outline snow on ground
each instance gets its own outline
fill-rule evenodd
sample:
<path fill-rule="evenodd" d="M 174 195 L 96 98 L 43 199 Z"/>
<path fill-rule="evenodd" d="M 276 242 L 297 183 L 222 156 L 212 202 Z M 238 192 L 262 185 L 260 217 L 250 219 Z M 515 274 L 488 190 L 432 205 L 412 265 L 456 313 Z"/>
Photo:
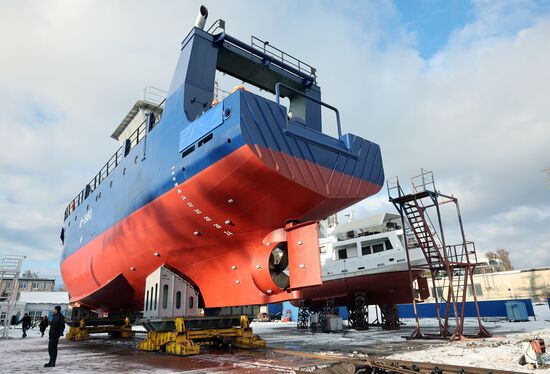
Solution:
<path fill-rule="evenodd" d="M 47 348 L 48 344 L 47 331 L 45 337 L 40 337 L 40 332 L 35 328 L 28 331 L 25 339 L 21 338 L 21 328 L 10 330 L 10 338 L 6 340 L 0 340 L 0 373 L 69 373 L 122 372 L 145 372 L 150 368 L 133 365 L 131 361 L 122 359 L 115 354 L 108 352 L 80 350 L 76 353 L 67 348 L 67 343 L 64 338 L 60 339 L 58 358 L 58 362 L 55 368 L 44 368 L 43 365 L 49 361 Z M 158 373 L 166 372 L 158 369 Z"/>
<path fill-rule="evenodd" d="M 550 344 L 550 310 L 548 304 L 534 305 L 537 321 L 531 320 L 527 322 L 485 322 L 484 325 L 495 335 L 490 339 L 479 339 L 461 342 L 447 342 L 430 346 L 426 349 L 413 352 L 405 352 L 391 355 L 388 357 L 394 359 L 409 360 L 430 361 L 436 363 L 441 363 L 472 366 L 521 372 L 550 373 L 550 368 L 531 370 L 517 363 L 519 358 L 522 354 L 520 347 L 521 341 L 535 337 L 540 337 Z M 468 325 L 473 326 L 470 319 Z"/>
<path fill-rule="evenodd" d="M 521 372 L 532 372 L 527 367 L 516 364 L 521 355 L 520 344 L 522 340 L 537 336 L 544 339 L 550 346 L 550 310 L 547 304 L 535 305 L 536 321 L 531 317 L 530 322 L 510 322 L 503 320 L 484 321 L 484 326 L 493 334 L 493 338 L 472 340 L 461 342 L 451 342 L 440 340 L 407 340 L 403 337 L 410 335 L 415 325 L 415 320 L 404 319 L 405 325 L 398 331 L 387 331 L 375 328 L 365 331 L 346 330 L 345 332 L 328 334 L 297 331 L 294 324 L 273 322 L 272 323 L 253 323 L 254 332 L 267 340 L 270 347 L 302 350 L 323 353 L 332 357 L 337 355 L 359 357 L 363 355 L 394 359 L 440 363 L 481 367 Z M 423 319 L 420 324 L 424 333 L 433 333 L 437 331 L 437 319 Z M 468 335 L 477 333 L 477 320 L 469 318 L 465 320 L 465 331 Z M 537 373 L 550 373 L 550 369 L 537 369 Z"/>
<path fill-rule="evenodd" d="M 539 335 L 550 344 L 550 311 L 547 305 L 536 305 L 537 320 L 515 323 L 504 321 L 485 322 L 485 326 L 495 335 L 491 338 L 460 342 L 450 342 L 439 340 L 407 340 L 403 338 L 413 332 L 414 320 L 405 320 L 406 325 L 397 331 L 387 331 L 374 327 L 367 331 L 346 330 L 342 332 L 328 334 L 297 330 L 295 323 L 268 322 L 251 324 L 255 333 L 267 340 L 269 349 L 257 351 L 227 350 L 206 350 L 198 357 L 179 357 L 136 351 L 135 346 L 140 339 L 126 340 L 115 340 L 102 336 L 83 342 L 69 342 L 64 339 L 60 341 L 58 365 L 51 370 L 42 366 L 48 361 L 47 346 L 47 337 L 40 338 L 37 329 L 29 330 L 27 339 L 21 339 L 21 328 L 10 330 L 10 340 L 0 340 L 0 373 L 104 373 L 115 372 L 124 373 L 229 372 L 234 373 L 289 372 L 295 369 L 324 364 L 329 361 L 318 360 L 292 355 L 285 355 L 282 350 L 304 351 L 319 355 L 335 362 L 344 357 L 386 357 L 395 359 L 474 366 L 521 372 L 550 373 L 550 369 L 531 370 L 516 363 L 521 354 L 519 344 L 524 339 Z M 424 331 L 433 330 L 436 325 L 435 320 L 422 320 L 420 325 L 428 327 Z M 476 320 L 467 319 L 466 330 L 470 333 L 475 332 Z"/>
<path fill-rule="evenodd" d="M 135 347 L 140 339 L 111 339 L 105 333 L 84 342 L 72 342 L 60 339 L 58 360 L 55 368 L 43 368 L 48 359 L 47 347 L 48 341 L 47 337 L 41 337 L 36 329 L 29 330 L 27 338 L 21 339 L 21 328 L 10 330 L 10 339 L 0 341 L 0 374 L 9 373 L 130 373 L 217 373 L 221 372 L 238 373 L 286 373 L 305 368 L 317 367 L 321 364 L 326 365 L 327 361 L 283 355 L 267 350 L 210 349 L 204 348 L 199 356 L 182 357 L 152 352 L 137 351 Z M 328 363 L 339 361 L 334 359 Z"/>

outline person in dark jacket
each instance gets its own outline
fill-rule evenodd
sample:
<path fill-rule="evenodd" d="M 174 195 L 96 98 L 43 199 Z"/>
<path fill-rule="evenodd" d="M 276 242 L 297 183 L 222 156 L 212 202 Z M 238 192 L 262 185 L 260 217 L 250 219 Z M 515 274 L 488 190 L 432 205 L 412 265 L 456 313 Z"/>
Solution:
<path fill-rule="evenodd" d="M 31 328 L 32 319 L 31 318 L 26 312 L 24 315 L 24 316 L 17 324 L 21 323 L 22 325 L 22 329 L 23 333 L 22 338 L 26 338 L 27 336 L 26 331 Z"/>
<path fill-rule="evenodd" d="M 47 328 L 49 324 L 49 320 L 48 320 L 47 316 L 43 316 L 40 322 L 39 327 L 40 331 L 42 335 L 41 335 L 43 338 L 46 328 Z"/>
<path fill-rule="evenodd" d="M 63 335 L 65 327 L 65 320 L 61 312 L 61 306 L 55 306 L 53 315 L 52 319 L 50 323 L 49 336 L 48 350 L 50 361 L 43 366 L 46 367 L 54 367 L 56 362 L 59 338 Z"/>

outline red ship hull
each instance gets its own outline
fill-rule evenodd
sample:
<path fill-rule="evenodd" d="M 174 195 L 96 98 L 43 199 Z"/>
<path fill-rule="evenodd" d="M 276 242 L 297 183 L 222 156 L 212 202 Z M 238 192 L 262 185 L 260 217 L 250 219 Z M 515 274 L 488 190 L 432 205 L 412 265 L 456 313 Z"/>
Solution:
<path fill-rule="evenodd" d="M 307 161 L 269 150 L 253 149 L 245 145 L 181 184 L 175 181 L 175 187 L 114 225 L 65 259 L 60 266 L 72 302 L 103 311 L 128 310 L 141 310 L 143 305 L 145 278 L 160 266 L 167 265 L 197 287 L 202 296 L 205 307 L 216 307 L 272 303 L 302 297 L 301 291 L 274 292 L 261 290 L 262 276 L 258 258 L 267 258 L 271 250 L 266 244 L 266 236 L 273 232 L 273 227 L 283 227 L 290 217 L 302 221 L 320 219 L 379 191 L 381 186 L 327 169 Z M 304 272 L 307 284 L 319 284 L 315 278 L 320 278 L 320 268 L 315 269 L 319 254 L 311 250 L 307 251 L 312 268 Z M 304 173 L 295 170 L 316 170 L 314 181 Z M 212 222 L 224 223 L 217 227 Z"/>
<path fill-rule="evenodd" d="M 396 271 L 384 273 L 369 274 L 324 281 L 322 286 L 306 288 L 302 292 L 302 298 L 309 305 L 315 308 L 326 306 L 327 300 L 333 300 L 336 305 L 343 306 L 354 306 L 356 293 L 365 293 L 367 296 L 368 304 L 373 305 L 400 304 L 412 302 L 412 298 L 408 271 Z M 426 279 L 420 276 L 423 271 L 417 270 L 413 270 L 413 279 L 417 279 L 420 284 L 420 296 L 423 300 L 429 296 L 429 291 L 427 286 Z M 300 303 L 295 302 L 296 306 Z"/>

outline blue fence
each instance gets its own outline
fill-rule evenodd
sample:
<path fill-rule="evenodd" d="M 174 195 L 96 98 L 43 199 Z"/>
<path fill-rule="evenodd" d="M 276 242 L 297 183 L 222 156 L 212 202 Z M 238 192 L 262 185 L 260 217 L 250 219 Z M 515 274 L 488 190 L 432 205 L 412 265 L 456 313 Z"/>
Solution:
<path fill-rule="evenodd" d="M 293 321 L 297 321 L 298 317 L 298 307 L 293 306 L 290 302 L 285 302 L 282 304 L 282 315 L 286 317 L 287 316 L 291 316 L 292 320 Z M 348 318 L 348 312 L 346 307 L 338 307 L 339 315 L 343 320 L 347 320 Z M 270 306 L 272 305 L 276 305 L 274 304 L 270 304 Z"/>
<path fill-rule="evenodd" d="M 283 303 L 282 313 L 283 317 L 291 316 L 292 320 L 293 321 L 297 321 L 298 315 L 298 308 L 292 305 L 290 302 L 287 301 Z"/>
<path fill-rule="evenodd" d="M 272 304 L 268 304 L 267 306 L 267 310 L 268 316 L 275 315 L 275 316 L 279 316 L 279 319 L 283 311 L 283 304 L 281 303 L 276 303 Z"/>
<path fill-rule="evenodd" d="M 525 303 L 527 310 L 528 316 L 535 316 L 533 306 L 531 299 L 510 299 L 506 300 L 496 300 L 478 301 L 479 308 L 481 317 L 507 317 L 505 302 L 521 302 Z M 417 306 L 418 313 L 420 318 L 437 318 L 436 303 L 419 303 Z M 399 304 L 398 309 L 400 318 L 414 318 L 414 312 L 412 304 Z M 477 317 L 474 302 L 466 302 L 465 309 L 465 317 Z M 454 317 L 454 312 L 452 307 L 451 310 L 450 315 Z"/>

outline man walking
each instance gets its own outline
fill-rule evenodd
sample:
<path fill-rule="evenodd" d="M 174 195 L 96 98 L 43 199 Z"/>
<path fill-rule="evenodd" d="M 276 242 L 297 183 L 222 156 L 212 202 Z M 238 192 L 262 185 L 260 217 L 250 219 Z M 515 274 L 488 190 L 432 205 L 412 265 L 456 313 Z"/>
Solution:
<path fill-rule="evenodd" d="M 48 351 L 50 360 L 44 367 L 54 367 L 56 362 L 58 346 L 59 339 L 63 334 L 65 327 L 65 320 L 63 316 L 60 312 L 62 308 L 59 306 L 55 306 L 53 315 L 52 320 L 50 324 L 49 337 Z"/>
<path fill-rule="evenodd" d="M 43 316 L 40 322 L 39 327 L 41 333 L 41 337 L 43 337 L 46 329 L 48 327 L 49 323 L 48 317 L 47 316 Z"/>
<path fill-rule="evenodd" d="M 30 329 L 32 321 L 30 316 L 26 313 L 25 312 L 24 317 L 16 324 L 22 323 L 22 329 L 23 335 L 22 333 L 22 338 L 26 338 L 27 336 L 26 332 L 29 328 Z"/>

